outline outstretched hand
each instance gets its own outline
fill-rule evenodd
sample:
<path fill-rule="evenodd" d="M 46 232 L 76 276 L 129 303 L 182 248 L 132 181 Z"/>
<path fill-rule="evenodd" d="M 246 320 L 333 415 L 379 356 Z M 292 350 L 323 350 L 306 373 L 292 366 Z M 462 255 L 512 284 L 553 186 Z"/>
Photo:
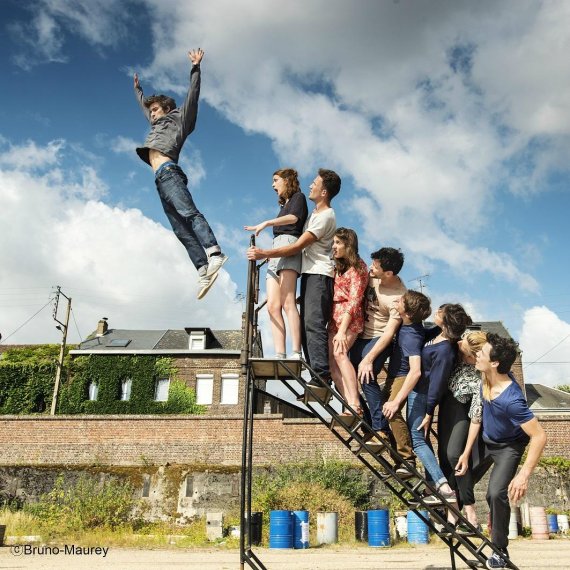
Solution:
<path fill-rule="evenodd" d="M 138 75 L 139 74 L 135 73 L 133 79 L 134 77 L 134 88 L 139 89 L 140 87 L 140 85 Z"/>
<path fill-rule="evenodd" d="M 247 225 L 243 228 L 247 231 L 251 231 L 255 232 L 255 236 L 258 236 L 263 229 L 267 227 L 266 221 L 256 225 Z"/>
<path fill-rule="evenodd" d="M 192 63 L 192 65 L 199 65 L 204 55 L 204 51 L 200 48 L 196 49 L 198 50 L 191 50 L 188 52 L 188 56 Z"/>

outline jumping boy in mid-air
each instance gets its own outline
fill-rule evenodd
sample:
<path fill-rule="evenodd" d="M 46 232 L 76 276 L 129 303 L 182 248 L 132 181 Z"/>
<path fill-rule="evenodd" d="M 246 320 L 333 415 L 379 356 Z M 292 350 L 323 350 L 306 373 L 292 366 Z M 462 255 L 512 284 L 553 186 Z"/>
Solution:
<path fill-rule="evenodd" d="M 228 258 L 222 252 L 208 223 L 202 214 L 196 207 L 187 185 L 187 177 L 177 163 L 181 149 L 186 139 L 195 128 L 200 90 L 200 65 L 204 52 L 200 48 L 187 52 L 192 64 L 189 89 L 183 104 L 177 108 L 174 99 L 164 95 L 155 95 L 145 98 L 136 72 L 134 76 L 135 95 L 146 117 L 151 124 L 151 130 L 145 141 L 144 146 L 136 149 L 138 156 L 150 165 L 154 172 L 156 185 L 163 207 L 175 234 L 185 247 L 199 275 L 198 299 L 202 298 L 208 291 L 218 276 L 218 272 Z"/>

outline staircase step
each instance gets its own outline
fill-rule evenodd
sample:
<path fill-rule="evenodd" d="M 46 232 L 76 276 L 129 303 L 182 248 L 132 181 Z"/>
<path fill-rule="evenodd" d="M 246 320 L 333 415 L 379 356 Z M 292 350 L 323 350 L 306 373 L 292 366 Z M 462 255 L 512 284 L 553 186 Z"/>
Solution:
<path fill-rule="evenodd" d="M 323 387 L 310 387 L 312 393 L 307 390 L 299 397 L 297 399 L 305 404 L 309 402 L 315 402 L 324 405 L 328 404 L 332 396 L 329 388 Z"/>

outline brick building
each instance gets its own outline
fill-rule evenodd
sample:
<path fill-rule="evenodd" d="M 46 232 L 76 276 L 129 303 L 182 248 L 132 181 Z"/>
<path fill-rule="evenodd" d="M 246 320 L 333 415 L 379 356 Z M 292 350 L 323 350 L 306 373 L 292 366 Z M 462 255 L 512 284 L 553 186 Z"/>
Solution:
<path fill-rule="evenodd" d="M 243 334 L 242 330 L 213 330 L 209 328 L 189 327 L 182 330 L 149 330 L 115 329 L 109 328 L 105 318 L 98 322 L 97 329 L 88 339 L 80 343 L 77 349 L 69 351 L 72 357 L 92 355 L 104 355 L 110 358 L 121 356 L 147 355 L 172 358 L 179 378 L 196 391 L 197 403 L 207 407 L 207 414 L 217 414 L 238 415 L 243 412 L 244 380 L 240 365 Z M 167 399 L 170 378 L 156 378 L 155 399 Z"/>

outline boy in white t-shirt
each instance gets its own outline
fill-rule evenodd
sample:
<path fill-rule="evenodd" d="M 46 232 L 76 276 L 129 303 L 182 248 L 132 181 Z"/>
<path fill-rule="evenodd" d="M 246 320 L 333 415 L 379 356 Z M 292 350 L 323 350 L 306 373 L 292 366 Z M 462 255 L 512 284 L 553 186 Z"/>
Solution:
<path fill-rule="evenodd" d="M 331 316 L 333 296 L 334 274 L 334 264 L 331 258 L 333 236 L 336 230 L 336 222 L 334 210 L 330 206 L 332 199 L 340 192 L 341 178 L 332 170 L 320 169 L 310 187 L 309 199 L 315 203 L 315 208 L 307 220 L 303 233 L 297 241 L 293 244 L 278 248 L 265 250 L 253 246 L 248 249 L 247 256 L 249 260 L 257 260 L 294 255 L 302 250 L 301 303 L 300 307 L 303 349 L 307 362 L 322 379 L 330 383 L 330 373 L 328 356 L 328 332 L 327 327 Z"/>

